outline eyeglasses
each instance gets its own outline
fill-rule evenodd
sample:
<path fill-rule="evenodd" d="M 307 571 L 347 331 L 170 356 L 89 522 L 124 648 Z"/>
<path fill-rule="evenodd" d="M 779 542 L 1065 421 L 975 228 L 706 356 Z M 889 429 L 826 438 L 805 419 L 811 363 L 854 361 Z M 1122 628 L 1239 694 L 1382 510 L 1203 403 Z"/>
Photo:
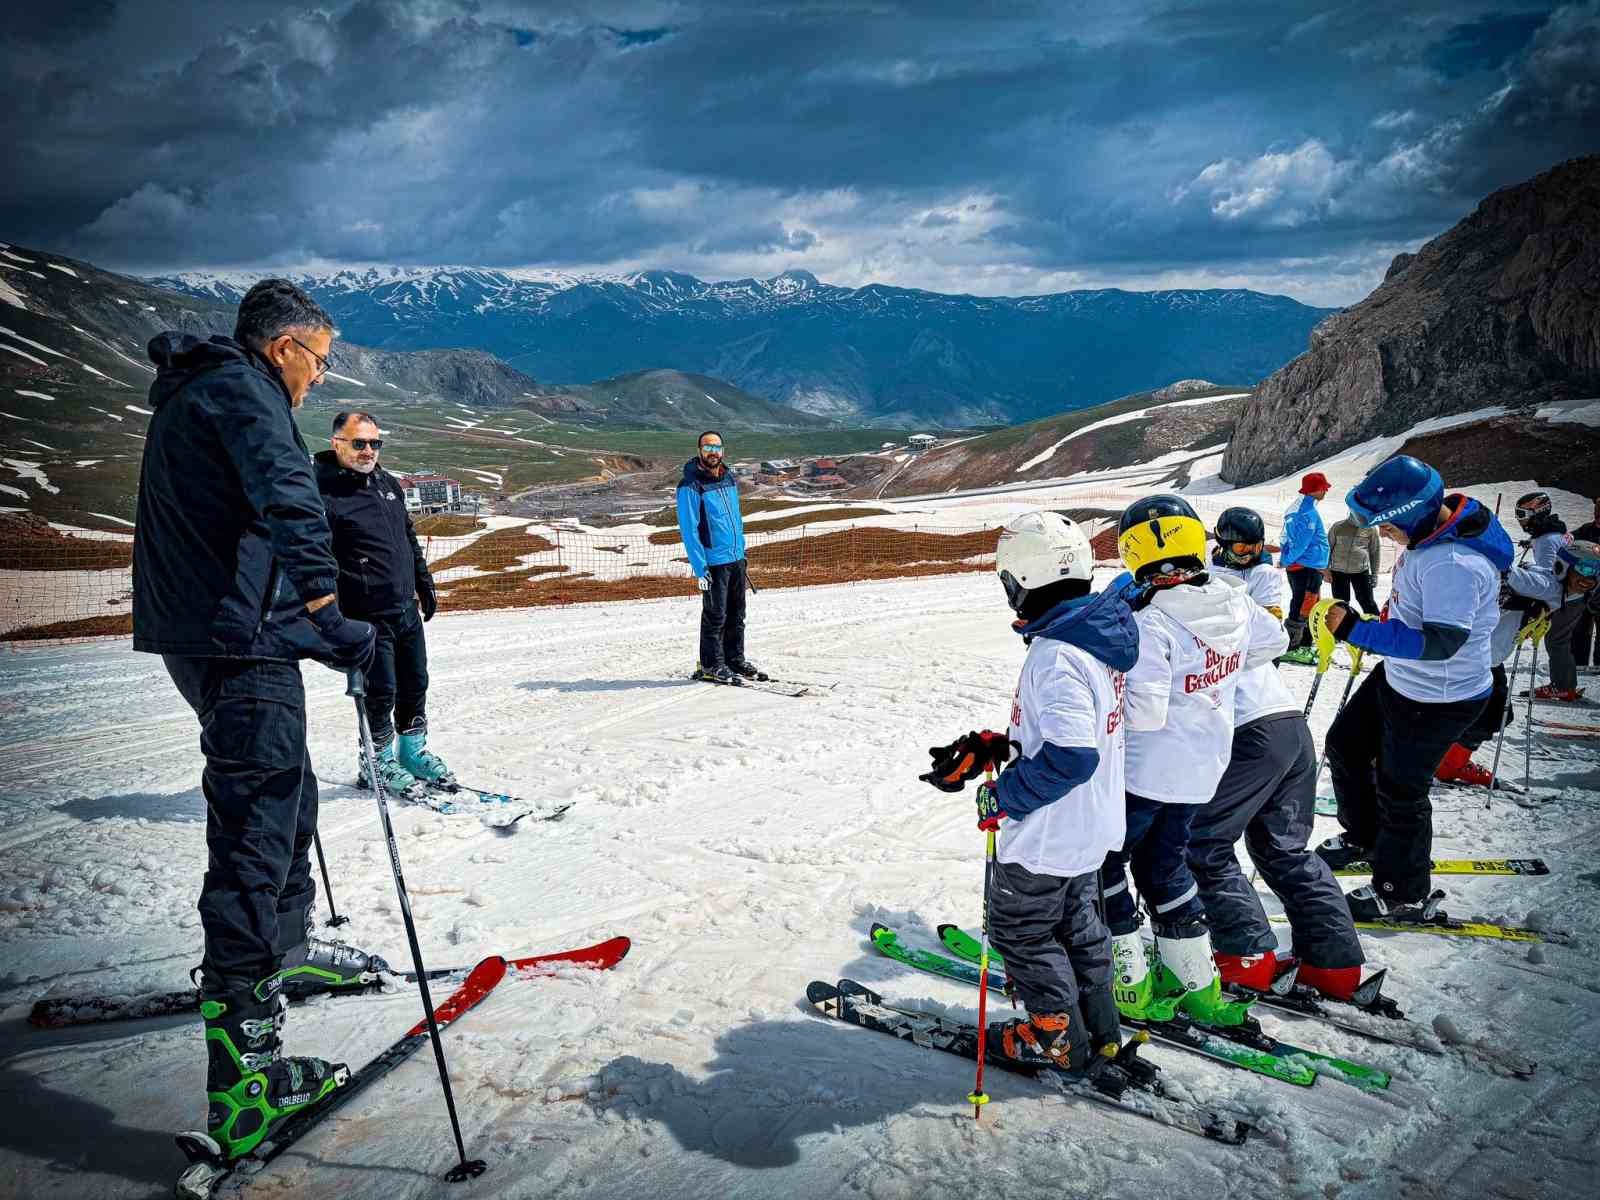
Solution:
<path fill-rule="evenodd" d="M 319 354 L 297 338 L 292 335 L 288 335 L 293 342 L 309 354 L 317 361 L 319 367 L 312 379 L 320 379 L 329 371 L 330 360 Z"/>
<path fill-rule="evenodd" d="M 354 450 L 360 451 L 370 448 L 375 451 L 382 449 L 385 440 L 381 438 L 368 439 L 362 438 L 349 438 L 337 437 L 332 440 L 347 442 Z"/>

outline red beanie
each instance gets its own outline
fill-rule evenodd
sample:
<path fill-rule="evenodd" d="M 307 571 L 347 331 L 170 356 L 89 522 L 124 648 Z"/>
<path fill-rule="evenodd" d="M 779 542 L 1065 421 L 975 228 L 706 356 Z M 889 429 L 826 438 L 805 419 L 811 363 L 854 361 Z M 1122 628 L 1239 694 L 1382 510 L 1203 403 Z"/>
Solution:
<path fill-rule="evenodd" d="M 1331 491 L 1331 485 L 1325 475 L 1320 472 L 1312 472 L 1305 475 L 1302 479 L 1299 491 L 1301 495 L 1310 495 L 1322 491 Z"/>

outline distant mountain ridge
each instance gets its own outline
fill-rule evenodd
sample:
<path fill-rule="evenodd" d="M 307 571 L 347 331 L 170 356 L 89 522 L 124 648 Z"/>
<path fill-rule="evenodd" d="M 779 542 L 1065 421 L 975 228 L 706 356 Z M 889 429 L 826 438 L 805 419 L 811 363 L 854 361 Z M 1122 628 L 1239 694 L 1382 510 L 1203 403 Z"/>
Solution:
<path fill-rule="evenodd" d="M 807 271 L 789 270 L 771 278 L 708 282 L 684 273 L 652 270 L 616 277 L 466 267 L 371 267 L 290 275 L 330 309 L 346 338 L 382 349 L 482 348 L 549 384 L 577 383 L 661 368 L 727 380 L 745 391 L 814 414 L 860 423 L 964 425 L 1028 420 L 1150 389 L 1188 372 L 1254 383 L 1303 350 L 1311 330 L 1333 311 L 1243 289 L 1139 292 L 1105 289 L 1022 297 L 951 295 L 874 284 L 855 289 L 823 283 Z M 235 300 L 257 273 L 189 272 L 149 281 L 191 295 Z"/>

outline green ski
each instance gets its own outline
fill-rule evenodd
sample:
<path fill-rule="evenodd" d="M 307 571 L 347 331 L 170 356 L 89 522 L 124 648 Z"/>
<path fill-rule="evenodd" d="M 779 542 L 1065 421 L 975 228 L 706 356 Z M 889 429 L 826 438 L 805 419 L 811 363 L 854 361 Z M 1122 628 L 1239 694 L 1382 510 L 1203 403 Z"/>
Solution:
<path fill-rule="evenodd" d="M 1134 1028 L 1145 1028 L 1153 1039 L 1225 1064 L 1298 1086 L 1312 1086 L 1319 1075 L 1306 1061 L 1299 1062 L 1217 1037 L 1200 1027 L 1183 1021 L 1166 1023 L 1124 1022 Z M 895 931 L 875 922 L 871 930 L 871 940 L 880 953 L 910 967 L 974 986 L 979 982 L 979 969 L 971 964 L 931 952 L 902 946 Z M 1004 994 L 1004 987 L 998 969 L 991 972 L 989 987 Z"/>

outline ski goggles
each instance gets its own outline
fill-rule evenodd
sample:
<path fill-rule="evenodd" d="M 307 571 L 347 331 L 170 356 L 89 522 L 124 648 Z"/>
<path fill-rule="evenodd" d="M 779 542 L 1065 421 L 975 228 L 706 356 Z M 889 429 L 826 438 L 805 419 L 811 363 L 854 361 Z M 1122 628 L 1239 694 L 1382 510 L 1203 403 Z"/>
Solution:
<path fill-rule="evenodd" d="M 1251 557 L 1261 552 L 1264 546 L 1261 542 L 1248 543 L 1244 542 L 1225 543 L 1225 549 L 1235 557 L 1242 558 Z"/>
<path fill-rule="evenodd" d="M 1515 517 L 1519 523 L 1525 523 L 1533 520 L 1549 511 L 1548 506 L 1528 507 L 1518 506 L 1515 510 Z"/>
<path fill-rule="evenodd" d="M 1563 558 L 1562 561 L 1566 564 L 1568 572 L 1592 583 L 1600 580 L 1600 560 L 1587 558 L 1575 560 Z"/>

